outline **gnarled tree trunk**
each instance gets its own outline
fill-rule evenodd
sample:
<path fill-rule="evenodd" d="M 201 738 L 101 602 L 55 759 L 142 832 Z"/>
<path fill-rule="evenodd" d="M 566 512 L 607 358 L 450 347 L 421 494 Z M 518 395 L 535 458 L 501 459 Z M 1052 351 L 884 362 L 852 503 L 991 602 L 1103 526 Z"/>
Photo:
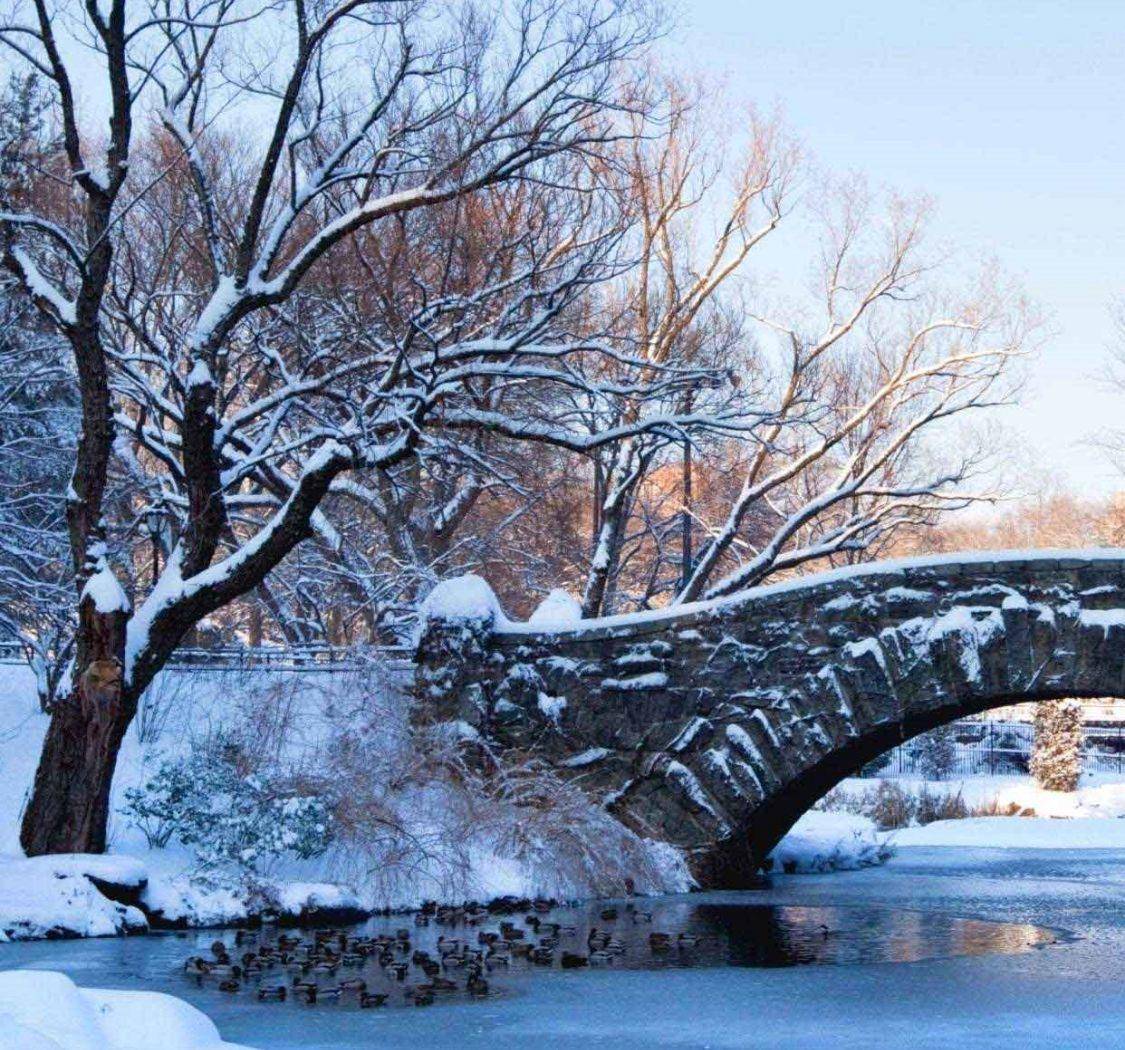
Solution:
<path fill-rule="evenodd" d="M 21 843 L 28 856 L 72 852 L 100 853 L 105 850 L 110 791 L 120 745 L 136 709 L 136 698 L 123 689 L 127 608 L 100 611 L 94 598 L 87 591 L 79 604 L 79 637 L 71 687 L 54 705 L 32 793 L 21 825 Z"/>

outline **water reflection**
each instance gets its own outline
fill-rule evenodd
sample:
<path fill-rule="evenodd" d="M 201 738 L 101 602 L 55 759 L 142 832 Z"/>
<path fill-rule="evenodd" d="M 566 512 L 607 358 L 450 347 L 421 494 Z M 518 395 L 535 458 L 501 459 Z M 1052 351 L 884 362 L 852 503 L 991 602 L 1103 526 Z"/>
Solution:
<path fill-rule="evenodd" d="M 542 924 L 559 923 L 558 944 L 538 962 L 515 953 L 504 966 L 481 959 L 491 998 L 514 993 L 534 995 L 537 981 L 573 977 L 562 969 L 562 954 L 590 955 L 590 941 L 609 933 L 616 951 L 591 964 L 606 970 L 653 970 L 688 967 L 774 967 L 905 962 L 956 956 L 1023 952 L 1058 940 L 1056 932 L 1028 924 L 1001 923 L 913 911 L 858 907 L 771 906 L 686 897 L 643 902 L 560 908 L 539 918 Z M 215 1016 L 244 1011 L 283 1011 L 295 1021 L 306 1012 L 359 1010 L 359 994 L 348 994 L 311 1006 L 291 994 L 285 1003 L 258 1003 L 258 989 L 302 979 L 281 966 L 267 966 L 262 975 L 242 976 L 237 992 L 219 990 L 219 977 L 188 977 L 182 970 L 187 956 L 210 953 L 214 940 L 224 941 L 235 960 L 279 941 L 279 930 L 253 933 L 206 931 L 138 938 L 0 945 L 0 967 L 48 967 L 67 971 L 81 983 L 165 991 L 185 997 Z M 442 975 L 456 987 L 436 997 L 436 1004 L 469 1001 L 467 972 L 475 951 L 485 952 L 480 935 L 499 932 L 501 920 L 523 930 L 525 940 L 535 945 L 543 939 L 521 914 L 491 917 L 479 924 L 413 926 L 409 917 L 378 918 L 346 931 L 348 940 L 394 938 L 397 930 L 408 929 L 410 949 L 395 950 L 397 957 L 409 963 L 419 952 L 440 960 L 439 937 L 461 941 L 469 961 L 442 968 Z M 386 1009 L 412 1004 L 410 991 L 427 979 L 415 963 L 400 980 L 374 957 L 335 972 L 310 975 L 323 987 L 332 988 L 347 980 L 365 982 L 370 993 L 387 993 Z M 668 934 L 667 944 L 654 946 L 653 934 Z M 314 942 L 310 933 L 301 935 L 306 943 Z"/>

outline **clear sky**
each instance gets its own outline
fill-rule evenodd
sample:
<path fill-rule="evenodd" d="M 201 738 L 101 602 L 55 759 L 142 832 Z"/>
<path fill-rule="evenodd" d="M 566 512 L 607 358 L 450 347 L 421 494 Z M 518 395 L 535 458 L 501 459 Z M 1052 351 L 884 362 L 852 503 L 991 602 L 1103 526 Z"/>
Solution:
<path fill-rule="evenodd" d="M 937 197 L 936 232 L 971 251 L 997 258 L 1050 314 L 1055 332 L 1037 363 L 1019 408 L 1006 412 L 1005 423 L 1028 447 L 1028 461 L 1066 479 L 1077 492 L 1098 495 L 1125 486 L 1100 453 L 1083 442 L 1102 428 L 1125 425 L 1125 394 L 1106 389 L 1103 382 L 1113 330 L 1109 308 L 1125 287 L 1125 0 L 783 0 L 680 0 L 683 28 L 669 44 L 679 55 L 724 76 L 732 91 L 768 108 L 777 102 L 806 146 L 827 170 L 862 171 L 874 184 Z"/>

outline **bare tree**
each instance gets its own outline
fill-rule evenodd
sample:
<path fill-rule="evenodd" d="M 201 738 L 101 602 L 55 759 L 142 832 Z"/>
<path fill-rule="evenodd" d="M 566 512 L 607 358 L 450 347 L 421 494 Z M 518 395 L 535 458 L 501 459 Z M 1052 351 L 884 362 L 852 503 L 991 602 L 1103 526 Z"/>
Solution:
<path fill-rule="evenodd" d="M 1038 322 L 1029 304 L 987 272 L 957 296 L 943 290 L 922 250 L 926 206 L 892 200 L 882 217 L 861 183 L 844 184 L 822 216 L 818 275 L 821 309 L 796 321 L 760 320 L 781 338 L 777 413 L 742 466 L 742 482 L 720 522 L 708 526 L 708 538 L 678 601 L 720 596 L 758 583 L 773 574 L 867 550 L 903 526 L 926 524 L 937 514 L 994 495 L 971 487 L 982 463 L 980 451 L 951 424 L 1004 401 L 1013 392 L 1013 364 L 1031 349 Z M 775 519 L 764 540 L 746 544 L 741 531 L 748 518 L 763 519 Z"/>
<path fill-rule="evenodd" d="M 636 133 L 622 149 L 628 207 L 636 211 L 636 268 L 629 271 L 614 291 L 617 323 L 645 360 L 657 365 L 702 363 L 746 375 L 745 360 L 729 337 L 741 333 L 724 322 L 721 295 L 757 246 L 776 228 L 784 213 L 799 154 L 776 120 L 762 120 L 749 111 L 745 126 L 737 128 L 746 144 L 732 156 L 726 136 L 701 103 L 707 88 L 698 85 L 688 93 L 668 83 L 672 114 L 657 136 Z M 674 405 L 655 397 L 627 412 L 654 415 L 671 412 L 728 425 L 697 428 L 696 433 L 652 431 L 602 446 L 594 458 L 594 549 L 583 597 L 584 616 L 596 616 L 614 606 L 614 589 L 628 545 L 630 525 L 638 510 L 637 500 L 652 472 L 671 452 L 682 451 L 684 550 L 690 558 L 690 487 L 692 446 L 706 435 L 748 433 L 761 421 L 762 412 L 750 402 L 760 388 L 750 383 L 736 399 L 724 388 L 717 399 L 707 388 L 678 393 Z M 703 217 L 708 211 L 718 217 L 710 226 Z"/>
<path fill-rule="evenodd" d="M 600 436 L 558 411 L 557 389 L 630 400 L 655 385 L 669 392 L 692 377 L 666 370 L 626 384 L 595 381 L 573 362 L 614 350 L 567 324 L 577 298 L 616 269 L 614 236 L 587 233 L 588 208 L 566 201 L 576 168 L 594 171 L 606 146 L 625 134 L 621 65 L 647 43 L 654 23 L 639 4 L 533 0 L 486 10 L 367 0 L 187 0 L 86 2 L 75 20 L 62 19 L 46 0 L 25 0 L 0 25 L 0 40 L 50 86 L 62 148 L 39 162 L 38 178 L 60 189 L 52 206 L 9 206 L 0 217 L 2 263 L 71 348 L 80 392 L 81 424 L 66 512 L 79 626 L 72 675 L 60 688 L 21 836 L 27 853 L 104 849 L 108 794 L 118 749 L 142 692 L 185 634 L 200 619 L 254 588 L 306 537 L 335 538 L 321 506 L 351 471 L 391 472 L 424 451 L 440 456 L 460 435 L 487 432 L 586 453 L 605 441 L 652 430 L 652 420 L 633 419 Z M 349 242 L 494 187 L 518 181 L 574 207 L 573 234 L 562 243 L 525 242 L 517 271 L 466 296 L 432 288 L 399 329 L 369 324 L 352 288 L 329 296 L 335 264 Z M 154 510 L 168 520 L 173 541 L 164 565 L 135 604 L 128 600 L 110 561 L 115 531 L 136 525 L 112 520 L 107 496 L 113 468 L 131 476 L 133 516 Z M 65 29 L 88 45 L 101 67 L 110 123 L 104 141 L 84 134 Z M 140 116 L 156 115 L 164 131 L 138 138 Z"/>

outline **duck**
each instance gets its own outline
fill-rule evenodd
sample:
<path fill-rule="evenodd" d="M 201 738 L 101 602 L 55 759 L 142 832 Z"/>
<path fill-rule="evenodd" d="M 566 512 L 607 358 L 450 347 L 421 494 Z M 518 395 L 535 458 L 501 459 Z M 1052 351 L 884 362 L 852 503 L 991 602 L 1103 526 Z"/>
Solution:
<path fill-rule="evenodd" d="M 587 938 L 587 945 L 590 950 L 603 950 L 608 944 L 610 939 L 609 934 L 599 932 L 596 927 L 592 927 Z"/>
<path fill-rule="evenodd" d="M 589 960 L 587 956 L 572 952 L 567 951 L 563 951 L 560 962 L 562 969 L 571 969 L 585 967 L 589 966 Z"/>
<path fill-rule="evenodd" d="M 279 985 L 274 987 L 263 987 L 258 989 L 257 995 L 258 1001 L 285 1001 L 287 996 L 287 988 L 283 985 Z"/>
<path fill-rule="evenodd" d="M 388 997 L 387 993 L 377 993 L 361 992 L 359 999 L 359 1007 L 366 1009 L 380 1007 L 384 1005 Z"/>
<path fill-rule="evenodd" d="M 406 990 L 406 998 L 412 1001 L 415 1006 L 428 1006 L 433 1004 L 435 1000 L 434 995 L 432 991 L 410 988 Z"/>
<path fill-rule="evenodd" d="M 601 920 L 607 922 L 615 922 L 618 917 L 618 911 L 616 907 L 603 908 L 600 914 Z"/>
<path fill-rule="evenodd" d="M 696 946 L 700 941 L 700 937 L 696 935 L 681 932 L 677 938 L 677 946 L 680 948 L 691 948 Z"/>
<path fill-rule="evenodd" d="M 205 976 L 211 972 L 211 964 L 199 956 L 191 956 L 184 962 L 184 970 L 185 974 L 197 976 Z"/>
<path fill-rule="evenodd" d="M 209 971 L 211 975 L 223 978 L 239 979 L 242 975 L 242 967 L 236 964 L 215 964 L 210 966 Z"/>
<path fill-rule="evenodd" d="M 822 923 L 819 927 L 821 931 L 823 939 L 827 939 L 834 934 L 835 931 L 832 931 L 827 925 Z"/>
<path fill-rule="evenodd" d="M 239 991 L 241 986 L 238 980 L 232 979 L 227 979 L 219 982 L 218 989 L 221 991 L 229 993 L 235 993 Z"/>
<path fill-rule="evenodd" d="M 393 962 L 384 969 L 397 981 L 403 981 L 407 974 L 409 968 L 407 963 L 403 962 Z"/>
<path fill-rule="evenodd" d="M 469 977 L 466 983 L 466 989 L 471 996 L 487 996 L 489 992 L 489 986 L 488 981 L 479 975 L 475 974 Z"/>
<path fill-rule="evenodd" d="M 608 952 L 604 950 L 596 950 L 590 952 L 588 959 L 591 965 L 605 965 L 611 963 L 614 957 Z"/>
<path fill-rule="evenodd" d="M 343 990 L 348 991 L 365 992 L 368 986 L 366 981 L 360 978 L 348 978 L 340 982 L 340 986 Z"/>
<path fill-rule="evenodd" d="M 670 947 L 671 943 L 671 934 L 660 931 L 655 931 L 649 934 L 649 945 L 651 950 L 655 952 L 667 951 Z"/>
<path fill-rule="evenodd" d="M 538 965 L 549 965 L 553 963 L 554 959 L 554 948 L 546 946 L 540 946 L 533 949 L 531 957 L 533 962 Z"/>
<path fill-rule="evenodd" d="M 317 993 L 318 998 L 338 1000 L 342 997 L 343 991 L 341 986 L 337 985 L 335 986 L 320 988 Z"/>

